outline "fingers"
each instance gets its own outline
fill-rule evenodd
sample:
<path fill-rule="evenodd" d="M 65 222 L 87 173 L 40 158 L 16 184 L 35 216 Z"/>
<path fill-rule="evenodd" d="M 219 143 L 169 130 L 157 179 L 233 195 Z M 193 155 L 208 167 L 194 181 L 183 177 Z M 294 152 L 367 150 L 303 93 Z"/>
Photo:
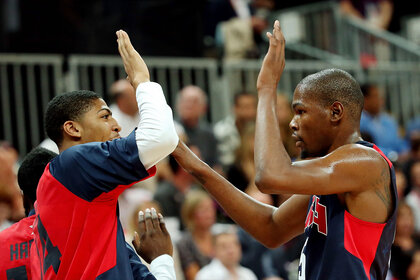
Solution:
<path fill-rule="evenodd" d="M 159 222 L 159 218 L 156 210 L 154 209 L 156 208 L 152 208 L 151 210 L 152 216 L 152 221 L 154 229 L 159 230 L 160 230 Z"/>
<path fill-rule="evenodd" d="M 161 229 L 163 233 L 168 234 L 169 234 L 166 228 L 166 225 L 164 220 L 162 214 L 159 213 L 158 215 L 159 219 L 159 224 Z"/>
<path fill-rule="evenodd" d="M 278 20 L 276 20 L 274 24 L 273 34 L 277 41 L 278 40 L 282 40 L 283 35 L 281 29 L 280 24 Z"/>
<path fill-rule="evenodd" d="M 276 47 L 279 43 L 282 44 L 284 44 L 285 40 L 281 29 L 280 24 L 278 20 L 277 19 L 274 23 L 272 33 L 268 32 L 267 31 L 266 35 L 268 38 L 270 43 L 270 47 L 272 46 Z"/>
<path fill-rule="evenodd" d="M 125 31 L 121 30 L 120 30 L 116 32 L 118 39 L 118 43 L 119 49 L 121 56 L 128 58 L 131 56 L 136 55 L 137 53 L 131 43 L 129 36 Z"/>
<path fill-rule="evenodd" d="M 139 211 L 138 218 L 139 223 L 139 227 L 140 233 L 144 233 L 146 231 L 145 216 L 144 212 L 143 211 Z"/>
<path fill-rule="evenodd" d="M 150 211 L 150 209 L 146 209 L 145 212 L 145 217 L 144 215 L 145 220 L 144 225 L 145 223 L 145 230 L 148 231 L 159 230 L 160 232 L 159 220 L 158 215 L 155 209 L 153 207 Z"/>
<path fill-rule="evenodd" d="M 118 47 L 120 54 L 123 59 L 123 60 L 127 60 L 129 56 L 129 54 L 127 50 L 127 38 L 129 36 L 123 31 L 121 30 L 117 32 L 118 40 Z M 124 37 L 124 32 L 127 36 L 127 37 L 125 35 Z"/>
<path fill-rule="evenodd" d="M 150 209 L 146 209 L 145 212 L 145 223 L 146 231 L 150 231 L 153 230 L 154 227 L 151 219 L 152 215 L 151 216 L 151 211 Z"/>

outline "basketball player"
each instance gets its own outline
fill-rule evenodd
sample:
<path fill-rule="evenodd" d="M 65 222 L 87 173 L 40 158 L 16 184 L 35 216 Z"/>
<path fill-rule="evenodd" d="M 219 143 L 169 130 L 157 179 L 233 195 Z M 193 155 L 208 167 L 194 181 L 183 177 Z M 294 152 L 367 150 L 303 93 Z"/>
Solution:
<path fill-rule="evenodd" d="M 136 90 L 140 119 L 137 129 L 124 139 L 119 136 L 120 127 L 114 118 L 108 106 L 96 93 L 89 91 L 76 91 L 57 96 L 49 103 L 46 114 L 46 133 L 59 146 L 60 154 L 50 162 L 40 180 L 37 193 L 36 218 L 34 225 L 35 239 L 34 244 L 36 253 L 31 255 L 31 265 L 40 268 L 40 274 L 36 279 L 156 279 L 175 279 L 172 256 L 172 244 L 166 231 L 154 231 L 154 249 L 140 252 L 143 258 L 151 261 L 151 274 L 143 264 L 130 246 L 125 242 L 122 228 L 118 216 L 118 196 L 134 183 L 154 175 L 156 170 L 155 164 L 174 150 L 179 141 L 173 123 L 172 112 L 165 99 L 162 89 L 158 84 L 150 82 L 147 66 L 133 47 L 127 34 L 123 31 L 117 31 L 118 47 L 129 80 Z M 147 211 L 144 218 L 158 217 L 157 213 Z M 142 246 L 137 242 L 136 250 Z"/>
<path fill-rule="evenodd" d="M 22 280 L 31 279 L 30 252 L 30 248 L 33 241 L 32 226 L 35 219 L 34 203 L 36 200 L 36 191 L 39 180 L 43 173 L 45 168 L 49 161 L 53 159 L 57 154 L 43 148 L 36 148 L 26 155 L 18 171 L 18 182 L 20 187 L 23 192 L 24 199 L 25 211 L 28 216 L 6 229 L 0 232 L 0 279 L 7 279 Z"/>
<path fill-rule="evenodd" d="M 272 33 L 267 34 L 270 44 L 257 80 L 258 100 L 255 146 L 256 184 L 264 193 L 295 194 L 278 208 L 261 204 L 238 190 L 191 153 L 182 142 L 172 154 L 185 169 L 192 173 L 216 199 L 234 220 L 257 239 L 268 247 L 276 247 L 302 233 L 307 237 L 301 256 L 298 279 L 385 279 L 395 228 L 397 198 L 392 164 L 375 145 L 363 141 L 360 135 L 359 125 L 363 102 L 363 96 L 357 83 L 347 72 L 335 69 L 324 70 L 303 79 L 296 87 L 293 99 L 294 117 L 290 124 L 297 145 L 305 155 L 314 159 L 292 163 L 282 143 L 276 113 L 276 89 L 285 65 L 284 51 L 285 41 L 277 20 Z"/>

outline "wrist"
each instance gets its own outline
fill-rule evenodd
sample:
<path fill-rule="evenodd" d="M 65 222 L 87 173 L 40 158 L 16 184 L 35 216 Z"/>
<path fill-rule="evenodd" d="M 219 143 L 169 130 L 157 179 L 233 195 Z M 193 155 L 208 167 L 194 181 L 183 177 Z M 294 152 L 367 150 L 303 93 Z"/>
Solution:
<path fill-rule="evenodd" d="M 263 95 L 276 95 L 277 93 L 277 87 L 276 85 L 274 86 L 267 86 L 259 87 L 257 90 L 258 96 Z"/>

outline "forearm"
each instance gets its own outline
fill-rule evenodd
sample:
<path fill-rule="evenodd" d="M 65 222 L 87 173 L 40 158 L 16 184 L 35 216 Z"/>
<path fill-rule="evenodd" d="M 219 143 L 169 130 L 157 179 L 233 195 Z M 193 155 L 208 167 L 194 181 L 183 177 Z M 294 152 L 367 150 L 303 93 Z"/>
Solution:
<path fill-rule="evenodd" d="M 257 112 L 255 138 L 254 157 L 256 172 L 256 184 L 260 190 L 265 191 L 270 188 L 272 188 L 272 180 L 271 178 L 275 173 L 277 178 L 282 178 L 278 176 L 282 171 L 291 166 L 291 160 L 281 140 L 281 135 L 276 112 L 276 106 L 277 98 L 275 89 L 263 88 L 259 90 L 259 96 Z"/>
<path fill-rule="evenodd" d="M 146 82 L 139 85 L 136 91 L 136 95 L 139 108 L 140 119 L 136 133 L 136 140 L 139 152 L 140 159 L 146 169 L 148 169 L 172 152 L 175 148 L 178 142 L 178 138 L 173 123 L 172 110 L 167 104 L 160 85 L 156 83 Z"/>
<path fill-rule="evenodd" d="M 246 194 L 240 191 L 220 175 L 199 159 L 186 147 L 184 143 L 180 142 L 178 146 L 172 154 L 181 166 L 199 180 L 204 187 L 218 202 L 233 220 L 262 243 L 268 246 L 279 243 L 277 239 L 281 237 L 281 233 L 274 223 L 272 216 L 276 208 L 261 203 L 255 200 Z"/>
<path fill-rule="evenodd" d="M 380 20 L 379 24 L 381 28 L 386 29 L 387 29 L 390 23 L 392 17 L 393 9 L 393 5 L 392 3 L 388 1 L 385 1 L 380 3 Z"/>

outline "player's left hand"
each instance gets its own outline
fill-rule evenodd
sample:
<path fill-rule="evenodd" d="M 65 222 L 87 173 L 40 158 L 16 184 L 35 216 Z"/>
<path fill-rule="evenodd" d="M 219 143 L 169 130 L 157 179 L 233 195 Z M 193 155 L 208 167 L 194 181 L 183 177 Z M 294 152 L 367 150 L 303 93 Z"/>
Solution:
<path fill-rule="evenodd" d="M 150 263 L 157 257 L 161 255 L 166 254 L 172 256 L 173 251 L 173 247 L 171 239 L 164 222 L 163 217 L 160 213 L 158 214 L 154 208 L 150 209 L 146 209 L 145 213 L 142 211 L 139 212 L 139 225 L 138 229 L 140 231 L 134 233 L 134 238 L 132 243 L 136 251 L 146 262 Z"/>
<path fill-rule="evenodd" d="M 134 88 L 137 89 L 138 85 L 141 83 L 150 81 L 150 75 L 147 66 L 142 58 L 132 45 L 129 37 L 127 33 L 122 30 L 116 31 L 119 52 L 123 61 L 125 70 L 128 76 L 128 79 Z"/>
<path fill-rule="evenodd" d="M 278 20 L 276 20 L 273 29 L 273 33 L 267 32 L 267 36 L 269 39 L 269 48 L 267 53 L 264 59 L 257 81 L 257 89 L 259 93 L 263 89 L 268 89 L 271 91 L 276 90 L 279 81 L 284 69 L 285 65 L 285 39 L 281 30 L 280 25 Z"/>

